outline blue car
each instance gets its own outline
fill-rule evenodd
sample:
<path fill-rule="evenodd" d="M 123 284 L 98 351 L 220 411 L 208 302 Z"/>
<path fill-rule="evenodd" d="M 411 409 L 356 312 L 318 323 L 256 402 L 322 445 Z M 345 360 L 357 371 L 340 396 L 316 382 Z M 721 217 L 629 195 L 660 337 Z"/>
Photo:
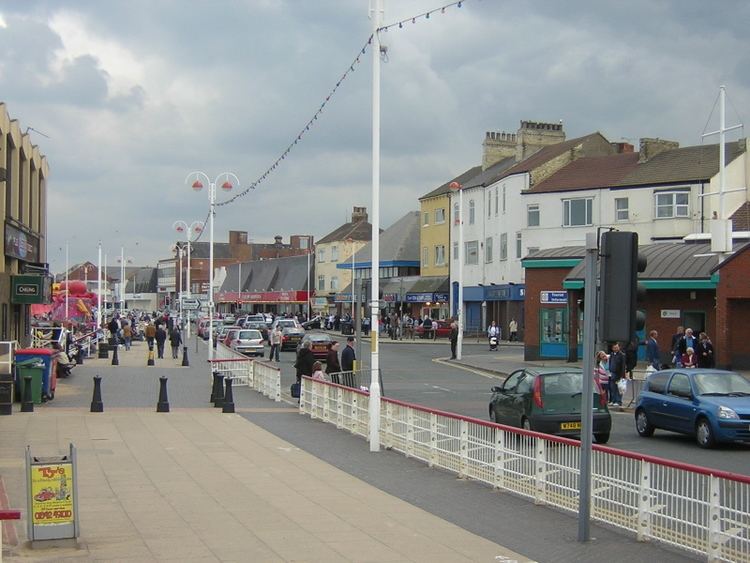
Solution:
<path fill-rule="evenodd" d="M 643 437 L 652 436 L 656 428 L 695 436 L 698 446 L 709 449 L 719 442 L 739 442 L 750 443 L 750 382 L 738 373 L 713 369 L 670 369 L 653 373 L 648 378 L 639 396 L 635 412 L 635 424 L 637 432 Z"/>

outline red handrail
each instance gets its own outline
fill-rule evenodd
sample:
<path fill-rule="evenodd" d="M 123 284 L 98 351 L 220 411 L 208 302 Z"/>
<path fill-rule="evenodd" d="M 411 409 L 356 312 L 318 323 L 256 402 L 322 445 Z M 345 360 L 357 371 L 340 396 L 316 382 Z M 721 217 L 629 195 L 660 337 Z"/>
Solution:
<path fill-rule="evenodd" d="M 19 520 L 21 517 L 21 511 L 12 509 L 2 509 L 0 512 L 0 520 Z"/>

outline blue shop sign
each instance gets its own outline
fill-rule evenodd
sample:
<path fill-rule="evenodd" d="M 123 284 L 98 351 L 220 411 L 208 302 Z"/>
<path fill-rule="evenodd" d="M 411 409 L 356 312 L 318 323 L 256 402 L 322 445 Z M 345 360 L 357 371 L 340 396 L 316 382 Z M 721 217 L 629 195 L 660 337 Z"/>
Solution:
<path fill-rule="evenodd" d="M 542 304 L 563 303 L 567 303 L 568 299 L 568 295 L 567 291 L 540 291 L 540 301 Z"/>
<path fill-rule="evenodd" d="M 484 299 L 488 301 L 511 300 L 523 300 L 525 297 L 525 286 L 520 284 L 505 284 L 507 285 L 497 286 L 485 287 Z"/>
<path fill-rule="evenodd" d="M 433 296 L 433 301 L 436 302 L 445 302 L 449 301 L 449 294 L 446 292 L 441 292 L 439 293 L 434 293 Z"/>

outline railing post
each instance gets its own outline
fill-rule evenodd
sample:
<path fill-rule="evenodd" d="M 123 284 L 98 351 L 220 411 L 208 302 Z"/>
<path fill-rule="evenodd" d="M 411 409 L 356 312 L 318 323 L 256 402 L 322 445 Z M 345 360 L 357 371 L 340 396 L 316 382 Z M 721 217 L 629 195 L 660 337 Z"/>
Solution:
<path fill-rule="evenodd" d="M 707 555 L 708 561 L 718 561 L 721 555 L 721 548 L 722 544 L 721 533 L 721 480 L 717 477 L 711 474 L 709 483 L 710 489 L 708 519 L 708 536 Z"/>
<path fill-rule="evenodd" d="M 356 434 L 358 429 L 359 422 L 358 421 L 358 407 L 357 402 L 358 398 L 358 394 L 350 391 L 348 391 L 352 397 L 351 404 L 351 408 L 350 419 L 351 421 L 349 429 L 351 433 Z"/>
<path fill-rule="evenodd" d="M 505 488 L 504 475 L 505 477 L 505 431 L 500 428 L 494 428 L 495 436 L 494 445 L 495 443 L 494 474 L 494 486 L 501 489 Z"/>
<path fill-rule="evenodd" d="M 406 407 L 407 409 L 406 441 L 405 448 L 407 457 L 412 457 L 414 449 L 414 418 L 413 409 L 410 407 Z"/>
<path fill-rule="evenodd" d="M 535 440 L 536 445 L 535 468 L 535 504 L 544 504 L 546 501 L 546 478 L 547 474 L 546 467 L 546 440 L 536 437 Z"/>
<path fill-rule="evenodd" d="M 640 470 L 638 500 L 638 513 L 637 540 L 641 542 L 648 541 L 651 535 L 651 487 L 650 482 L 651 466 L 650 462 L 640 461 Z"/>
<path fill-rule="evenodd" d="M 341 387 L 336 387 L 336 394 L 337 398 L 336 403 L 337 416 L 336 425 L 338 429 L 344 428 L 344 412 L 343 395 L 343 391 Z"/>
<path fill-rule="evenodd" d="M 306 397 L 305 381 L 303 377 L 300 383 L 300 390 L 299 405 L 300 413 L 305 413 L 309 414 L 314 419 L 314 413 L 311 407 L 308 411 Z"/>
<path fill-rule="evenodd" d="M 430 447 L 429 466 L 432 467 L 438 462 L 438 432 L 437 415 L 434 413 L 430 413 Z"/>
<path fill-rule="evenodd" d="M 460 458 L 458 474 L 459 478 L 463 478 L 467 476 L 468 462 L 468 422 L 462 419 L 460 422 L 460 441 L 459 450 Z"/>
<path fill-rule="evenodd" d="M 393 443 L 393 405 L 390 403 L 385 403 L 385 409 L 381 409 L 381 420 L 384 420 L 385 430 L 385 435 L 382 440 L 385 448 L 388 449 L 392 449 Z"/>
<path fill-rule="evenodd" d="M 255 361 L 250 360 L 247 365 L 247 369 L 248 385 L 250 389 L 256 389 L 255 383 L 254 372 Z M 261 388 L 261 393 L 263 390 Z"/>
<path fill-rule="evenodd" d="M 323 405 L 322 419 L 325 423 L 330 421 L 329 404 L 329 386 L 316 382 L 315 381 L 314 387 L 323 387 L 323 395 L 322 393 Z"/>

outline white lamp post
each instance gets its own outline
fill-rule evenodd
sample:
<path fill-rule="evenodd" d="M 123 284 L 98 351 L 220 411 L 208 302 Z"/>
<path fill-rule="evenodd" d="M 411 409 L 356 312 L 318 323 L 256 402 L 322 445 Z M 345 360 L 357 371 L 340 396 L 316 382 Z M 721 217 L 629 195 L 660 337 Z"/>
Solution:
<path fill-rule="evenodd" d="M 133 263 L 133 257 L 125 257 L 124 250 L 124 245 L 121 248 L 121 255 L 119 260 L 121 272 L 120 273 L 120 288 L 119 292 L 120 310 L 120 315 L 124 310 L 124 296 L 126 283 L 125 276 L 125 263 Z"/>
<path fill-rule="evenodd" d="M 186 222 L 181 220 L 179 220 L 173 223 L 173 228 L 179 233 L 185 233 L 186 240 L 187 254 L 186 281 L 187 290 L 185 297 L 191 298 L 191 242 L 190 238 L 192 232 L 199 236 L 205 225 L 199 221 L 194 221 L 188 226 Z M 190 338 L 190 323 L 188 320 L 186 331 L 187 338 Z M 180 269 L 180 279 L 182 279 L 182 274 Z"/>
<path fill-rule="evenodd" d="M 98 244 L 98 257 L 97 280 L 97 301 L 96 328 L 97 334 L 101 327 L 102 317 L 101 309 L 102 307 L 102 272 L 101 268 L 102 262 L 102 254 L 101 241 Z"/>
<path fill-rule="evenodd" d="M 65 278 L 66 289 L 65 298 L 65 320 L 69 319 L 69 291 L 70 293 L 69 284 L 69 244 L 66 240 L 65 253 L 65 269 L 66 267 Z"/>
<path fill-rule="evenodd" d="M 224 181 L 221 185 L 222 190 L 229 192 L 233 187 L 233 183 L 229 180 L 233 179 L 239 188 L 240 183 L 238 177 L 234 174 L 230 172 L 224 172 L 218 175 L 212 183 L 210 179 L 204 172 L 199 171 L 195 171 L 188 174 L 185 180 L 185 184 L 192 178 L 196 178 L 190 186 L 196 191 L 200 191 L 204 186 L 202 179 L 209 185 L 208 197 L 210 206 L 209 219 L 209 301 L 208 305 L 209 309 L 209 338 L 208 359 L 213 360 L 213 321 L 214 299 L 214 289 L 213 285 L 214 277 L 214 254 L 213 250 L 216 185 L 222 178 Z"/>
<path fill-rule="evenodd" d="M 459 200 L 458 223 L 458 295 L 457 300 L 458 332 L 456 357 L 459 361 L 462 357 L 463 325 L 464 321 L 463 316 L 463 267 L 464 262 L 463 233 L 463 186 L 459 183 L 455 181 L 449 185 L 450 189 L 458 192 Z"/>

